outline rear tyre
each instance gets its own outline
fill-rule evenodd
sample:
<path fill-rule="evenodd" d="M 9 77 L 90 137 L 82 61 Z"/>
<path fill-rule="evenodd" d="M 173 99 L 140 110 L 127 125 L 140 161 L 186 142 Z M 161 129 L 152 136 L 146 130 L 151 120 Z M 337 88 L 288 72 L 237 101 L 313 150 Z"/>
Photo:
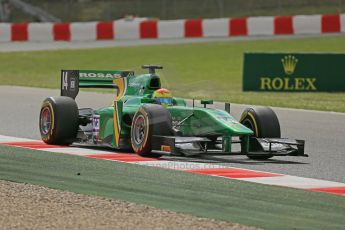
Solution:
<path fill-rule="evenodd" d="M 164 107 L 160 105 L 154 104 L 146 104 L 139 109 L 136 113 L 133 118 L 131 129 L 131 144 L 133 149 L 138 155 L 152 157 L 160 157 L 160 154 L 156 154 L 151 152 L 152 148 L 152 135 L 163 135 L 165 136 L 172 135 L 172 120 L 170 112 Z"/>
<path fill-rule="evenodd" d="M 67 97 L 49 97 L 44 100 L 41 108 L 39 122 L 39 127 L 42 139 L 45 143 L 50 144 L 68 145 L 72 143 L 75 139 L 77 135 L 78 127 L 79 126 L 78 121 L 79 114 L 77 105 L 75 101 L 71 98 Z"/>
<path fill-rule="evenodd" d="M 245 109 L 241 116 L 240 123 L 249 128 L 254 132 L 254 136 L 260 138 L 280 138 L 281 134 L 279 121 L 275 113 L 271 108 L 267 107 L 254 107 Z M 249 159 L 262 160 L 268 159 L 274 156 L 268 154 L 266 155 L 247 155 Z M 250 142 L 249 151 L 257 151 L 257 148 L 254 143 Z"/>

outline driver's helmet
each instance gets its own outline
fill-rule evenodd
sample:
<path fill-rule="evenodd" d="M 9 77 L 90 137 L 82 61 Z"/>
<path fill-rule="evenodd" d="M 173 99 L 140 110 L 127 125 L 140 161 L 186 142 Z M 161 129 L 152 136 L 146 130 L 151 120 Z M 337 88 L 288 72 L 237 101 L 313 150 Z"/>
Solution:
<path fill-rule="evenodd" d="M 154 92 L 152 96 L 152 97 L 158 105 L 159 104 L 160 104 L 166 107 L 169 106 L 173 105 L 173 97 L 171 93 L 168 89 L 162 88 L 155 91 Z"/>

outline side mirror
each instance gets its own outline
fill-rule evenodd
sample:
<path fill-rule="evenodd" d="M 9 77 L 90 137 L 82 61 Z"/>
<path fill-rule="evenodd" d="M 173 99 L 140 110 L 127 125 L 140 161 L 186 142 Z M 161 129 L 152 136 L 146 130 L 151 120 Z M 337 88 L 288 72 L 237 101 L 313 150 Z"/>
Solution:
<path fill-rule="evenodd" d="M 204 108 L 206 108 L 206 105 L 209 104 L 213 104 L 213 100 L 205 99 L 204 99 L 199 102 L 203 105 L 204 105 Z"/>
<path fill-rule="evenodd" d="M 225 103 L 225 111 L 230 114 L 230 103 Z"/>

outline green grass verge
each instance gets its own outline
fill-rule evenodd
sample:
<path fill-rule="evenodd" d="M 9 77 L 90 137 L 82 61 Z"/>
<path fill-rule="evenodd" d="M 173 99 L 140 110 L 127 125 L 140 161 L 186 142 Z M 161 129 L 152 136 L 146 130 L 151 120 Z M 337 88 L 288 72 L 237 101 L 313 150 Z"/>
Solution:
<path fill-rule="evenodd" d="M 0 146 L 0 179 L 42 185 L 52 188 L 64 190 L 145 204 L 156 207 L 205 217 L 212 218 L 269 229 L 342 229 L 345 224 L 345 197 L 301 190 L 262 185 L 251 183 L 193 174 L 177 171 L 160 169 L 115 162 L 87 158 L 55 153 L 49 153 L 33 150 L 11 147 Z"/>
<path fill-rule="evenodd" d="M 265 105 L 332 111 L 345 112 L 345 93 L 274 93 L 242 92 L 242 81 L 243 53 L 248 51 L 283 52 L 345 52 L 345 36 L 296 39 L 247 41 L 235 41 L 197 44 L 166 45 L 131 47 L 123 47 L 77 50 L 0 53 L 0 85 L 13 85 L 55 88 L 59 87 L 60 82 L 59 75 L 61 69 L 129 69 L 140 71 L 141 64 L 159 63 L 166 67 L 160 72 L 164 86 L 172 89 L 175 95 L 190 98 L 211 98 L 215 100 L 237 103 Z"/>

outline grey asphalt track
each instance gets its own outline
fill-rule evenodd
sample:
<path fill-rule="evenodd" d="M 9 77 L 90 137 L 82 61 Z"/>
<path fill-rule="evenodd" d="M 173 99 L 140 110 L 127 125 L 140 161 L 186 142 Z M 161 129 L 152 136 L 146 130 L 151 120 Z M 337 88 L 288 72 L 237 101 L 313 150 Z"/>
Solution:
<path fill-rule="evenodd" d="M 311 156 L 309 158 L 297 157 L 277 157 L 264 161 L 256 161 L 247 159 L 245 156 L 237 156 L 193 158 L 188 160 L 193 161 L 212 162 L 215 164 L 225 164 L 236 167 L 280 173 L 298 176 L 342 182 L 345 182 L 345 152 L 344 148 L 345 140 L 345 113 L 339 113 L 299 110 L 292 109 L 274 108 L 280 120 L 283 137 L 306 139 L 306 153 Z M 40 138 L 38 127 L 38 120 L 40 107 L 43 100 L 48 96 L 58 96 L 60 91 L 56 90 L 6 86 L 0 86 L 0 135 L 6 135 L 36 139 Z M 109 106 L 115 95 L 89 92 L 81 92 L 77 98 L 78 107 L 86 107 L 99 108 L 103 106 Z M 238 119 L 246 105 L 231 104 L 232 115 Z M 223 108 L 223 103 L 216 103 L 213 107 Z M 187 160 L 184 158 L 175 158 L 175 160 Z"/>

